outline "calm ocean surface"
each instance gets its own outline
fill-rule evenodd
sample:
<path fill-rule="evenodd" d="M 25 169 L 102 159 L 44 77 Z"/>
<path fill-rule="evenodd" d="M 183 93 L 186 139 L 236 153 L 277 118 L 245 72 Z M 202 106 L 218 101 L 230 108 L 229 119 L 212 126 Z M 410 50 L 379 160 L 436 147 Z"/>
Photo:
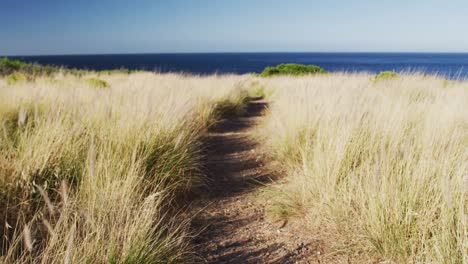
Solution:
<path fill-rule="evenodd" d="M 195 54 L 139 54 L 117 55 L 88 55 L 32 56 L 22 56 L 12 57 L 25 61 L 64 66 L 72 68 L 99 70 L 106 70 L 124 68 L 131 69 L 152 70 L 162 72 L 183 72 L 197 74 L 228 73 L 235 73 L 240 74 L 254 72 L 260 72 L 267 66 L 272 66 L 283 63 L 316 64 L 329 71 L 366 72 L 376 73 L 384 70 L 405 71 L 417 71 L 445 76 L 449 78 L 459 78 L 468 79 L 468 53 L 199 53 Z"/>

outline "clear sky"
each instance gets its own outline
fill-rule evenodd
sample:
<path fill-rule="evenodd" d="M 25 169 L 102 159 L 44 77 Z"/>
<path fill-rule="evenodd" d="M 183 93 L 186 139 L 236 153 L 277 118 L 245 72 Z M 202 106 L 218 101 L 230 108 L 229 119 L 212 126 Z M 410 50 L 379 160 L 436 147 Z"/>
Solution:
<path fill-rule="evenodd" d="M 239 0 L 132 0 L 0 0 L 0 55 L 86 54 L 117 53 L 219 52 L 328 51 L 373 51 L 468 52 L 468 0 Z"/>

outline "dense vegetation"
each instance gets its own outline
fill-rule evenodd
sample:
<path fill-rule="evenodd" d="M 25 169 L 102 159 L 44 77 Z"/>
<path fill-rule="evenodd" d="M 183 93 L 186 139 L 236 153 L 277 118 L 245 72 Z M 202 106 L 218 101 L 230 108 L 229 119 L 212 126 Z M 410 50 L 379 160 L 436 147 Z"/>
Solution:
<path fill-rule="evenodd" d="M 299 225 L 328 244 L 328 260 L 323 263 L 349 262 L 362 263 L 386 262 L 391 263 L 467 263 L 467 193 L 466 186 L 468 151 L 468 107 L 468 83 L 459 81 L 446 86 L 442 80 L 436 77 L 417 75 L 403 75 L 398 78 L 393 74 L 385 74 L 385 82 L 375 82 L 371 76 L 366 74 L 333 74 L 315 76 L 311 78 L 289 77 L 270 79 L 259 78 L 260 85 L 275 88 L 270 111 L 259 133 L 274 157 L 284 166 L 287 176 L 270 199 L 277 201 L 268 210 L 272 216 L 282 219 L 296 219 Z"/>
<path fill-rule="evenodd" d="M 225 115 L 241 113 L 245 107 L 247 94 L 243 90 L 244 76 L 195 77 L 146 73 L 108 73 L 100 75 L 90 72 L 82 77 L 62 72 L 48 76 L 37 76 L 34 81 L 24 80 L 12 84 L 5 78 L 0 78 L 0 184 L 0 222 L 2 263 L 178 263 L 192 259 L 187 238 L 190 217 L 179 216 L 175 201 L 188 194 L 204 180 L 201 160 L 203 148 L 201 139 L 207 129 Z M 9 77 L 30 66 L 7 62 Z"/>
<path fill-rule="evenodd" d="M 61 68 L 53 66 L 43 65 L 32 63 L 28 63 L 22 62 L 18 60 L 13 60 L 6 58 L 2 58 L 0 61 L 0 76 L 7 76 L 19 72 L 27 76 L 35 77 L 38 76 L 48 76 L 61 70 Z"/>
<path fill-rule="evenodd" d="M 87 82 L 90 85 L 97 88 L 109 88 L 110 86 L 111 85 L 107 82 L 101 79 L 94 77 L 90 78 L 83 79 Z"/>
<path fill-rule="evenodd" d="M 399 78 L 400 76 L 397 72 L 391 71 L 385 71 L 381 72 L 375 76 L 375 81 L 379 81 L 392 79 Z"/>
<path fill-rule="evenodd" d="M 318 66 L 314 65 L 291 64 L 280 64 L 280 65 L 273 67 L 266 67 L 260 75 L 260 76 L 265 77 L 277 76 L 282 75 L 293 75 L 297 76 L 302 75 L 322 73 L 325 73 L 326 71 Z"/>

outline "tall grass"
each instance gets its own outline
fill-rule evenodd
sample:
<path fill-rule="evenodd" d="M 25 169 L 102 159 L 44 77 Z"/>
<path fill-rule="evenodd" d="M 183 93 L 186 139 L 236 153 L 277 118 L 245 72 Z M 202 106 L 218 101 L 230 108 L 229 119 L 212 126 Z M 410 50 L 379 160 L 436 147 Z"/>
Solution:
<path fill-rule="evenodd" d="M 0 79 L 0 123 L 2 132 L 0 138 L 0 201 L 3 262 L 30 263 L 162 263 L 180 262 L 188 258 L 187 230 L 188 218 L 174 215 L 175 199 L 186 194 L 202 181 L 201 166 L 202 149 L 201 140 L 204 131 L 225 113 L 219 107 L 229 105 L 231 109 L 242 109 L 245 103 L 244 76 L 218 76 L 204 77 L 142 73 L 127 74 L 119 73 L 98 76 L 90 72 L 82 78 L 60 72 L 52 77 L 39 77 L 34 80 L 8 85 L 5 79 Z M 106 89 L 90 84 L 89 80 L 98 80 L 106 85 Z"/>
<path fill-rule="evenodd" d="M 289 77 L 259 80 L 263 86 L 275 88 L 269 113 L 259 132 L 276 158 L 282 161 L 287 176 L 279 187 L 282 194 L 275 198 L 275 205 L 268 210 L 278 217 L 295 217 L 301 220 L 299 224 L 309 228 L 311 236 L 321 238 L 329 246 L 328 257 L 344 260 L 348 257 L 367 261 L 384 260 L 402 263 L 468 263 L 467 196 L 468 170 L 468 82 L 454 82 L 448 87 L 442 79 L 414 74 L 404 75 L 399 78 L 377 81 L 367 74 L 333 74 L 300 78 Z"/>

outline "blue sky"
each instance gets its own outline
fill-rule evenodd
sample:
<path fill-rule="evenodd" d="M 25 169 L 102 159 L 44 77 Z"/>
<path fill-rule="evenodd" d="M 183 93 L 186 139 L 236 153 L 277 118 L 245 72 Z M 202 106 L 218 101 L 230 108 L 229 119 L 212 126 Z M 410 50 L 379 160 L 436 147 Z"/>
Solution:
<path fill-rule="evenodd" d="M 118 53 L 223 52 L 319 51 L 375 51 L 468 52 L 468 0 L 267 0 L 169 0 L 165 1 L 151 0 L 136 0 L 132 1 L 114 0 L 0 0 L 0 55 L 86 54 Z"/>

